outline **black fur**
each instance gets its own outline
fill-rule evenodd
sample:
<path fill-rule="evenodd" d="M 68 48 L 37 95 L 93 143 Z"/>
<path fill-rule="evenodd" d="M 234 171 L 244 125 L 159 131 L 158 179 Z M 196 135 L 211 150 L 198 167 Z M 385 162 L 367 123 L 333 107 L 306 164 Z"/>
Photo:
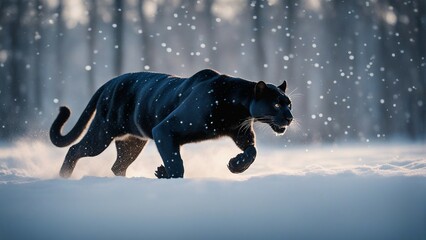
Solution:
<path fill-rule="evenodd" d="M 165 74 L 144 72 L 124 74 L 104 84 L 94 95 L 72 130 L 63 137 L 60 132 L 70 113 L 69 108 L 61 107 L 59 115 L 53 123 L 50 132 L 50 137 L 53 144 L 60 147 L 68 146 L 80 136 L 96 110 L 87 132 L 80 142 L 70 147 L 60 172 L 61 177 L 69 177 L 81 157 L 96 156 L 106 149 L 113 139 L 119 137 L 116 141 L 117 159 L 112 168 L 115 175 L 125 176 L 127 167 L 134 161 L 148 140 L 153 138 L 165 165 L 157 168 L 155 175 L 159 178 L 173 178 L 184 177 L 184 168 L 180 153 L 180 146 L 187 143 L 225 136 L 231 137 L 243 152 L 230 160 L 228 166 L 229 170 L 234 173 L 242 173 L 252 164 L 256 157 L 255 136 L 252 126 L 253 121 L 259 121 L 269 124 L 276 133 L 283 133 L 292 120 L 290 99 L 285 95 L 286 81 L 278 87 L 262 82 L 256 83 L 220 74 L 212 70 L 205 69 L 188 78 L 182 78 Z"/>

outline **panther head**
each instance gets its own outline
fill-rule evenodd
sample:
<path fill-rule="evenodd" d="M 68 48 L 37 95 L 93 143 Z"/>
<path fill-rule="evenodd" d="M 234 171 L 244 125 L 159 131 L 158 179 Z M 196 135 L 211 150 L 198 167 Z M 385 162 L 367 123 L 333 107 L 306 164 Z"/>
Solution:
<path fill-rule="evenodd" d="M 292 122 L 293 118 L 291 111 L 292 106 L 289 97 L 285 93 L 287 86 L 286 80 L 278 87 L 271 84 L 267 84 L 260 80 L 255 86 L 254 93 L 254 97 L 250 104 L 250 112 L 252 117 L 256 120 L 267 124 L 278 134 L 283 134 L 288 126 Z"/>

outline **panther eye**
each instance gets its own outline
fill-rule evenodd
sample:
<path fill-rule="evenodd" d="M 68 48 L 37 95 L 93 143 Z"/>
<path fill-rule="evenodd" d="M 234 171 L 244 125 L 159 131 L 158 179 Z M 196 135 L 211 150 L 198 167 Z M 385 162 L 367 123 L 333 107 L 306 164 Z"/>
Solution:
<path fill-rule="evenodd" d="M 274 104 L 274 107 L 277 108 L 277 109 L 281 107 L 282 106 L 278 103 Z"/>

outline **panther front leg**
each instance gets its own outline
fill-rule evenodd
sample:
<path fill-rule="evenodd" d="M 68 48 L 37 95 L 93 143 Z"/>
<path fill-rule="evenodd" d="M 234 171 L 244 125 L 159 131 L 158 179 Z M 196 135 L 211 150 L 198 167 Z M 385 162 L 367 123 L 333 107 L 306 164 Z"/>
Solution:
<path fill-rule="evenodd" d="M 228 169 L 233 173 L 241 173 L 248 169 L 254 161 L 256 157 L 257 152 L 255 146 L 255 135 L 252 129 L 249 129 L 243 132 L 238 132 L 231 136 L 236 144 L 243 152 L 239 154 L 235 157 L 230 160 L 228 164 Z"/>
<path fill-rule="evenodd" d="M 180 146 L 176 142 L 173 137 L 173 135 L 169 128 L 165 125 L 159 125 L 153 129 L 153 137 L 156 145 L 164 164 L 157 168 L 155 175 L 159 178 L 183 178 L 184 174 L 184 170 L 183 163 L 180 153 Z"/>

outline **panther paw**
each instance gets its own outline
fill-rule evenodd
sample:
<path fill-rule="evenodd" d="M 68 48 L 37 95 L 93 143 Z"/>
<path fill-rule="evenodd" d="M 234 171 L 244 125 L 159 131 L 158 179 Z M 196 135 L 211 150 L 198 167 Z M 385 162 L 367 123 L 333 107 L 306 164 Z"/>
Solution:
<path fill-rule="evenodd" d="M 160 179 L 168 179 L 170 178 L 167 173 L 165 167 L 162 165 L 156 168 L 158 169 L 155 172 L 155 176 Z"/>
<path fill-rule="evenodd" d="M 242 153 L 240 153 L 235 157 L 230 160 L 228 164 L 228 169 L 233 173 L 241 173 L 248 169 L 250 165 L 254 162 L 254 157 L 253 159 L 249 158 L 246 154 Z"/>

